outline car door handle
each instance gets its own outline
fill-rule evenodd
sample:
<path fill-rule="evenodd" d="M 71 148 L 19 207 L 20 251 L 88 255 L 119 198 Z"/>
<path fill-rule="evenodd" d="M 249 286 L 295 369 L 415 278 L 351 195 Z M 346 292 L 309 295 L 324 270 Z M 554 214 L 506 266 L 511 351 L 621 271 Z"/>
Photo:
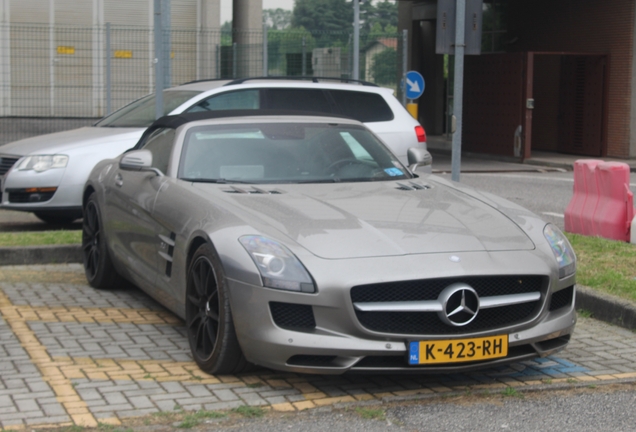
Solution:
<path fill-rule="evenodd" d="M 115 179 L 115 185 L 118 187 L 122 187 L 123 185 L 123 179 L 121 175 L 122 174 L 117 174 L 116 178 Z"/>

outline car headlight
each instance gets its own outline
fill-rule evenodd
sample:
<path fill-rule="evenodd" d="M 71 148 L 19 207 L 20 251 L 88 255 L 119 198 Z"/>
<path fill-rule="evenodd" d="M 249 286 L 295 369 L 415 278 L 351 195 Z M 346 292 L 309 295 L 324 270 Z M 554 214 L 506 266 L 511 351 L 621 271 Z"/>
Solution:
<path fill-rule="evenodd" d="M 281 244 L 265 237 L 253 235 L 248 235 L 238 239 L 248 252 L 252 258 L 260 272 L 264 286 L 271 288 L 300 292 L 311 293 L 315 292 L 315 287 L 312 279 L 305 268 L 295 255 L 287 248 Z"/>
<path fill-rule="evenodd" d="M 563 278 L 572 275 L 576 270 L 576 258 L 574 250 L 567 239 L 557 227 L 548 223 L 544 229 L 544 235 L 548 242 L 557 261 L 559 268 L 559 278 Z"/>
<path fill-rule="evenodd" d="M 25 157 L 19 164 L 17 168 L 19 170 L 33 170 L 37 172 L 43 172 L 50 169 L 61 168 L 65 168 L 68 163 L 68 156 L 64 155 L 34 155 Z"/>

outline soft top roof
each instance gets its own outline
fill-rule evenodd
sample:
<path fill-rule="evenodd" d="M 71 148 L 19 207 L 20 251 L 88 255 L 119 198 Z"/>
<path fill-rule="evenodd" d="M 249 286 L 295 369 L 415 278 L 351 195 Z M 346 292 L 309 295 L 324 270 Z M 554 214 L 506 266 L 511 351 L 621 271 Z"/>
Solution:
<path fill-rule="evenodd" d="M 176 129 L 184 124 L 196 121 L 210 119 L 238 117 L 267 116 L 300 116 L 323 117 L 350 119 L 352 118 L 334 113 L 324 113 L 312 111 L 283 110 L 253 109 L 247 109 L 245 110 L 225 110 L 184 113 L 173 115 L 164 116 L 158 119 L 149 126 L 140 138 L 134 148 L 137 149 L 144 143 L 149 135 L 156 130 L 166 128 Z"/>

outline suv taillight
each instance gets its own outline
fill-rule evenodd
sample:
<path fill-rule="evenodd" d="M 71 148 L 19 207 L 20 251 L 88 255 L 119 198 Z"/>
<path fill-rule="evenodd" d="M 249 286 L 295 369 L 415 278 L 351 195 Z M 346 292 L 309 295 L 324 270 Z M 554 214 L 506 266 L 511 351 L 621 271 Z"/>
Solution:
<path fill-rule="evenodd" d="M 418 142 L 426 142 L 426 133 L 424 129 L 421 125 L 419 125 L 415 127 L 415 131 L 417 138 Z"/>

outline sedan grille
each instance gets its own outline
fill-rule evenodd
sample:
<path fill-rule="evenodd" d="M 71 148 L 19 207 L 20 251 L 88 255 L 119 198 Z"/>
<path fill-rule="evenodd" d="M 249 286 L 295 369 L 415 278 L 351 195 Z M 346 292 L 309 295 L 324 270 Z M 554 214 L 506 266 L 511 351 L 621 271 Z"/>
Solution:
<path fill-rule="evenodd" d="M 504 327 L 529 321 L 538 315 L 548 286 L 548 278 L 541 276 L 491 276 L 487 277 L 472 277 L 432 279 L 372 284 L 353 287 L 350 293 L 353 303 L 364 304 L 402 302 L 433 301 L 437 299 L 445 288 L 456 283 L 464 283 L 473 288 L 480 298 L 503 296 L 510 296 L 535 293 L 541 293 L 540 299 L 480 310 L 475 319 L 467 325 L 457 327 L 446 324 L 440 319 L 438 312 L 428 311 L 424 312 L 398 311 L 363 311 L 356 308 L 355 313 L 361 325 L 370 330 L 387 333 L 443 335 L 449 335 L 483 331 Z"/>
<path fill-rule="evenodd" d="M 6 174 L 17 161 L 19 158 L 10 157 L 6 157 L 2 156 L 4 157 L 0 157 L 0 175 L 2 175 Z"/>

